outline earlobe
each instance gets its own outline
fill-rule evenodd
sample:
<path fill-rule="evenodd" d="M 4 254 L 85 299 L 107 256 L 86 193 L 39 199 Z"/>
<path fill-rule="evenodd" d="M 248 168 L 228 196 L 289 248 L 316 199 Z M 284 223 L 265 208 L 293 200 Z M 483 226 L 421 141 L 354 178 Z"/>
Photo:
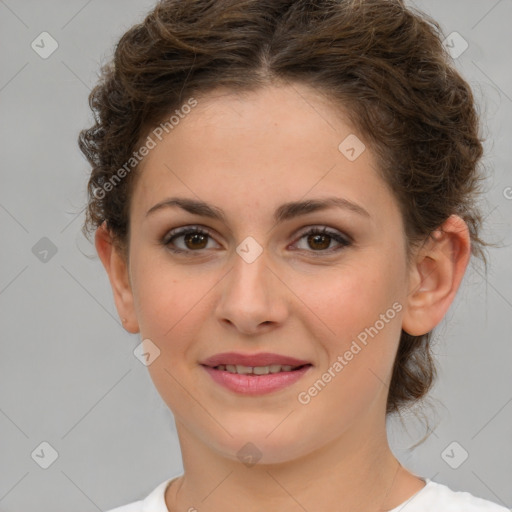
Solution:
<path fill-rule="evenodd" d="M 135 312 L 133 296 L 129 276 L 128 267 L 125 258 L 116 247 L 113 243 L 112 237 L 106 225 L 105 221 L 97 229 L 95 235 L 95 244 L 98 254 L 107 273 L 112 288 L 115 304 L 119 315 L 123 320 L 123 327 L 128 331 L 132 333 L 140 332 Z"/>
<path fill-rule="evenodd" d="M 409 290 L 405 302 L 402 329 L 411 335 L 418 336 L 425 334 L 439 324 L 447 312 L 461 283 L 470 258 L 471 246 L 468 227 L 462 218 L 453 214 L 445 222 L 425 243 L 417 252 L 415 259 L 411 266 L 409 277 Z"/>

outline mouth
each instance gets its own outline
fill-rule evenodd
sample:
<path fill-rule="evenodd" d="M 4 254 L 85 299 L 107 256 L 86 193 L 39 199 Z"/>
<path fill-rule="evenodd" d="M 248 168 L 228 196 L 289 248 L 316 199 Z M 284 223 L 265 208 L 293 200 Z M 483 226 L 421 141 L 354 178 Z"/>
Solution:
<path fill-rule="evenodd" d="M 270 393 L 280 391 L 298 382 L 305 374 L 309 372 L 313 365 L 309 363 L 297 366 L 285 365 L 278 365 L 258 366 L 252 367 L 240 365 L 226 365 L 220 364 L 214 367 L 201 364 L 213 382 L 228 390 L 237 394 L 244 395 L 256 396 Z"/>
<path fill-rule="evenodd" d="M 294 372 L 311 365 L 310 363 L 296 366 L 275 364 L 276 365 L 258 366 L 250 367 L 252 366 L 221 364 L 216 366 L 210 367 L 215 370 L 227 372 L 234 374 L 256 376 L 288 372 Z"/>

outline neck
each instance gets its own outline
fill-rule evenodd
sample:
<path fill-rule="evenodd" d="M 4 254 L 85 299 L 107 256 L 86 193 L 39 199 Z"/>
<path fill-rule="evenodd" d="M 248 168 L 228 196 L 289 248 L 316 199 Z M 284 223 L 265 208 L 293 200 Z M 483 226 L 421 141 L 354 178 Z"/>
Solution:
<path fill-rule="evenodd" d="M 300 507 L 306 510 L 335 510 L 339 512 L 378 512 L 390 510 L 399 505 L 424 486 L 423 482 L 402 467 L 389 448 L 384 424 L 376 436 L 374 422 L 371 431 L 358 425 L 346 431 L 340 436 L 314 451 L 300 457 L 273 464 L 256 464 L 249 467 L 237 460 L 223 455 L 206 445 L 181 423 L 176 421 L 184 465 L 184 475 L 166 491 L 166 504 L 171 512 L 179 512 L 197 509 L 203 512 L 223 510 L 224 512 L 239 511 L 255 512 L 264 509 L 275 509 L 284 512 L 295 512 Z"/>

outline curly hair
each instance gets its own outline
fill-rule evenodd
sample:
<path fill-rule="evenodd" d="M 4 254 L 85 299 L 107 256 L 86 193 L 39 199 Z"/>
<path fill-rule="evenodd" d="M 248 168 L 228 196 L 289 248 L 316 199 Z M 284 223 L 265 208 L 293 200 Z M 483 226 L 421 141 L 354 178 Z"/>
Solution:
<path fill-rule="evenodd" d="M 475 203 L 484 177 L 479 164 L 483 150 L 474 98 L 469 85 L 458 73 L 444 48 L 440 24 L 420 11 L 406 7 L 402 0 L 161 0 L 141 23 L 134 25 L 120 38 L 111 61 L 101 67 L 100 79 L 88 98 L 96 124 L 79 132 L 79 146 L 93 168 L 88 185 L 88 204 L 83 232 L 87 236 L 104 221 L 117 245 L 125 249 L 129 241 L 129 207 L 138 167 L 135 161 L 131 173 L 126 164 L 152 128 L 188 103 L 183 99 L 206 94 L 221 86 L 235 92 L 256 90 L 269 84 L 304 83 L 326 97 L 345 114 L 378 157 L 379 171 L 400 205 L 409 249 L 427 239 L 452 213 L 461 216 L 469 227 L 472 254 L 486 262 L 484 242 L 479 235 L 483 218 Z M 437 375 L 431 351 L 431 332 L 417 337 L 402 331 L 389 389 L 386 414 L 396 412 L 425 398 Z"/>

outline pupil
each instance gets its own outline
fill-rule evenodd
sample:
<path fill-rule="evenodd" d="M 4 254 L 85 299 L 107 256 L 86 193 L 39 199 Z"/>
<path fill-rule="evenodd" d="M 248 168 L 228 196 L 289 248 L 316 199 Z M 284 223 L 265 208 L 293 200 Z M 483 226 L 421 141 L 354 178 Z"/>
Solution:
<path fill-rule="evenodd" d="M 317 243 L 319 238 L 320 239 L 322 238 L 325 240 L 324 241 L 330 237 L 328 235 L 318 234 L 314 234 L 316 235 L 311 235 L 309 238 L 309 240 L 314 239 L 313 244 Z M 329 241 L 327 241 L 327 244 L 319 244 L 321 245 L 320 249 L 324 249 L 328 247 L 329 245 Z"/>
<path fill-rule="evenodd" d="M 191 240 L 192 242 L 192 247 L 194 247 L 194 241 L 201 241 L 202 238 L 203 243 L 204 243 L 206 239 L 206 235 L 199 233 L 193 233 L 185 236 L 185 238 L 187 245 Z M 203 247 L 198 247 L 201 248 L 205 248 Z M 195 247 L 197 248 L 197 244 Z"/>

